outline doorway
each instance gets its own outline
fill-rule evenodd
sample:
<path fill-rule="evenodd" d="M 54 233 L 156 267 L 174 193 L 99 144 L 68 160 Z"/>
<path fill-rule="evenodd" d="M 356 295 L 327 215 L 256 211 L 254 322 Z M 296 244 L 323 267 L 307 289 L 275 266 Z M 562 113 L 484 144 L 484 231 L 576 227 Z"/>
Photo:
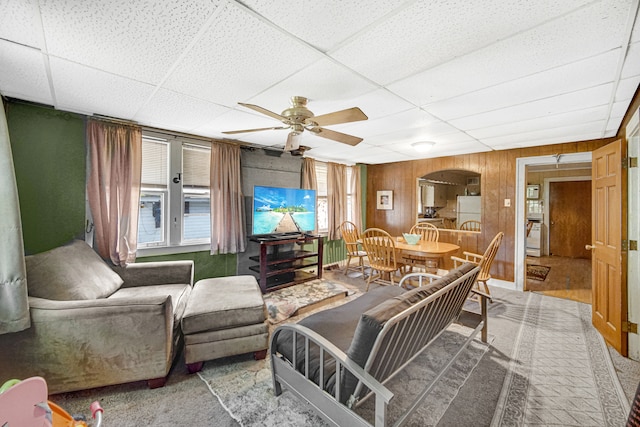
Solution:
<path fill-rule="evenodd" d="M 582 169 L 587 165 L 591 165 L 591 152 L 563 154 L 522 158 L 516 160 L 516 221 L 515 262 L 514 270 L 515 278 L 515 288 L 524 292 L 526 284 L 527 261 L 526 248 L 527 227 L 526 188 L 528 183 L 529 173 L 541 173 L 545 170 L 564 170 L 567 177 L 549 177 L 547 182 L 553 182 L 550 180 L 565 180 L 572 175 L 575 175 L 570 179 L 576 179 L 577 169 Z M 549 202 L 545 196 L 543 209 L 545 221 L 549 218 L 548 206 Z M 539 177 L 541 185 L 545 182 L 545 177 Z M 547 234 L 545 238 L 546 248 L 548 248 Z M 548 255 L 548 249 L 541 254 Z M 557 267 L 556 272 L 561 271 Z M 544 194 L 549 195 L 547 190 Z M 545 226 L 549 225 L 545 222 Z"/>
<path fill-rule="evenodd" d="M 541 231 L 543 241 L 538 252 L 528 250 L 526 259 L 527 271 L 524 290 L 591 304 L 591 254 L 584 246 L 590 243 L 591 227 L 591 164 L 586 162 L 560 165 L 540 165 L 527 167 L 527 182 L 540 187 L 541 198 L 533 203 L 540 210 L 528 214 L 528 221 L 535 221 L 527 238 L 528 242 L 537 226 Z M 533 202 L 528 198 L 527 205 Z"/>

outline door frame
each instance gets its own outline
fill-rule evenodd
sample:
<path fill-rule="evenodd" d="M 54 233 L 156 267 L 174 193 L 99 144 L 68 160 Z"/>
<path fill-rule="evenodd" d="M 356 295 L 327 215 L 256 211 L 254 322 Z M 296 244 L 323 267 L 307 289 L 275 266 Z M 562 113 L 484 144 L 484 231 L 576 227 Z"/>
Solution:
<path fill-rule="evenodd" d="M 569 153 L 565 154 L 517 158 L 516 161 L 516 185 L 515 238 L 514 273 L 515 281 L 514 285 L 516 290 L 523 291 L 524 289 L 526 266 L 526 211 L 525 207 L 526 191 L 526 166 L 549 165 L 592 162 L 592 152 L 582 152 L 580 153 Z"/>

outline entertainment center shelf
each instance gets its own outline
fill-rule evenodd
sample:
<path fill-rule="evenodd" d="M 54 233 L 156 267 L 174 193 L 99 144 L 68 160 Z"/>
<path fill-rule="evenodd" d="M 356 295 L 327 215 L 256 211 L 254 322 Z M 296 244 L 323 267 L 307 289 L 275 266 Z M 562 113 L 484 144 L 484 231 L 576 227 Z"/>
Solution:
<path fill-rule="evenodd" d="M 260 252 L 258 256 L 252 256 L 248 258 L 259 263 L 248 268 L 259 273 L 259 283 L 262 293 L 270 292 L 279 289 L 322 277 L 323 238 L 320 236 L 304 234 L 288 234 L 284 235 L 256 236 L 249 239 L 260 244 Z M 316 274 L 303 270 L 316 266 Z M 306 246 L 313 246 L 314 250 L 307 250 Z"/>

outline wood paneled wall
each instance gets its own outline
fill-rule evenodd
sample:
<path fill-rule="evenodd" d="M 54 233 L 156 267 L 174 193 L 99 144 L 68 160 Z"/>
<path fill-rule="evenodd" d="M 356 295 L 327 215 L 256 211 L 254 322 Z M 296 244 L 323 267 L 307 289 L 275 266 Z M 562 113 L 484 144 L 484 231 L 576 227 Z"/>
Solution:
<path fill-rule="evenodd" d="M 519 158 L 569 153 L 590 152 L 615 140 L 616 138 L 604 139 L 526 148 L 479 153 L 376 165 L 368 165 L 367 170 L 367 186 L 366 227 L 378 227 L 386 230 L 393 235 L 398 235 L 409 230 L 414 223 L 417 216 L 416 179 L 429 173 L 446 169 L 463 169 L 481 174 L 482 218 L 482 231 L 478 241 L 479 253 L 483 252 L 494 236 L 501 231 L 505 233 L 501 247 L 492 265 L 492 277 L 509 281 L 514 281 L 515 227 L 516 160 Z M 377 210 L 375 203 L 377 190 L 393 190 L 393 210 Z M 504 199 L 511 199 L 511 207 L 504 207 Z"/>

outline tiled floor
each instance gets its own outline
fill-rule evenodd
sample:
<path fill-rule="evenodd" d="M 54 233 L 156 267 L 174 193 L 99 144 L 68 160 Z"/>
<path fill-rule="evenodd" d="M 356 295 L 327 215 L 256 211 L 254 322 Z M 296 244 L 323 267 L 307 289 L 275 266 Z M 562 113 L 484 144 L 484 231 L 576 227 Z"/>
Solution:
<path fill-rule="evenodd" d="M 591 303 L 591 260 L 587 259 L 569 258 L 552 256 L 550 257 L 527 257 L 527 264 L 547 266 L 551 268 L 545 280 L 543 281 L 527 279 L 525 290 L 542 293 L 546 295 L 573 300 L 589 304 Z"/>

